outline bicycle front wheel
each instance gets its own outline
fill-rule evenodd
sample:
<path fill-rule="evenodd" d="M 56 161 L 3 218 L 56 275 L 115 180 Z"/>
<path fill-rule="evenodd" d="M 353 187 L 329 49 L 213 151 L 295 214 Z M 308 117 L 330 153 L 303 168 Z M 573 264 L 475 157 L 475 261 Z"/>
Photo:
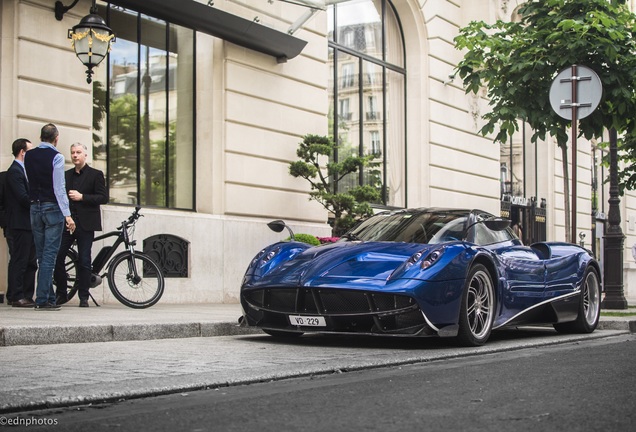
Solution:
<path fill-rule="evenodd" d="M 142 252 L 135 251 L 131 254 L 130 252 L 123 252 L 115 256 L 109 265 L 108 278 L 109 286 L 114 296 L 123 304 L 132 308 L 147 308 L 157 303 L 160 299 L 164 290 L 164 278 L 162 273 L 158 266 L 149 256 Z"/>

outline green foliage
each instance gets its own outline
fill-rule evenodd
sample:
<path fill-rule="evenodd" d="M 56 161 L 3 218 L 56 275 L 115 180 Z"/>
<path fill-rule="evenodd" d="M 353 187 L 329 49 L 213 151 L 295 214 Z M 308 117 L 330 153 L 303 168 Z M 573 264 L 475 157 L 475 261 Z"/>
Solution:
<path fill-rule="evenodd" d="M 311 187 L 310 198 L 318 202 L 334 215 L 333 233 L 337 236 L 349 229 L 359 217 L 372 215 L 372 209 L 368 203 L 380 200 L 380 193 L 378 189 L 368 185 L 355 187 L 345 191 L 339 191 L 337 186 L 339 181 L 349 174 L 354 173 L 369 163 L 373 156 L 349 156 L 337 161 L 333 159 L 337 146 L 329 137 L 308 134 L 304 137 L 297 150 L 297 156 L 301 159 L 290 164 L 289 172 L 292 176 L 304 178 L 309 182 Z"/>
<path fill-rule="evenodd" d="M 92 119 L 93 135 L 93 145 L 96 147 L 103 143 L 99 134 L 97 133 L 102 131 L 103 120 L 106 114 L 106 97 L 107 93 L 103 83 L 96 80 L 93 83 L 93 115 Z"/>
<path fill-rule="evenodd" d="M 619 183 L 619 191 L 622 196 L 625 190 L 636 190 L 636 134 L 627 134 L 624 138 L 619 140 L 618 145 L 618 154 L 621 164 L 619 165 L 617 174 Z M 608 168 L 610 164 L 609 157 L 609 153 L 605 153 L 603 157 L 603 165 Z M 609 142 L 604 142 L 599 145 L 600 148 L 609 149 Z"/>
<path fill-rule="evenodd" d="M 168 143 L 163 137 L 163 133 L 159 139 L 151 139 L 156 130 L 165 131 L 165 124 L 150 121 L 146 114 L 142 114 L 139 132 L 137 123 L 138 115 L 138 99 L 134 94 L 128 93 L 110 101 L 109 142 L 109 181 L 113 184 L 135 184 L 139 175 L 139 192 L 138 203 L 146 205 L 157 205 L 162 206 L 166 204 L 166 193 L 170 193 L 170 205 L 174 205 L 174 187 L 176 153 L 176 122 L 170 122 L 168 130 Z M 171 170 L 168 174 L 170 184 L 166 185 L 166 157 L 168 157 Z M 138 175 L 138 165 L 139 158 L 141 171 Z M 165 155 L 167 145 L 169 154 Z M 138 131 L 141 136 L 138 140 Z"/>
<path fill-rule="evenodd" d="M 309 234 L 300 233 L 294 235 L 295 241 L 296 241 L 308 244 L 314 246 L 318 246 L 321 244 L 317 237 L 313 235 Z M 287 239 L 290 240 L 290 238 Z"/>
<path fill-rule="evenodd" d="M 108 173 L 111 184 L 130 182 L 136 180 L 137 170 L 137 98 L 134 94 L 126 94 L 115 99 L 110 102 L 109 125 L 109 166 Z"/>
<path fill-rule="evenodd" d="M 480 132 L 484 136 L 494 134 L 494 141 L 505 143 L 517 129 L 519 119 L 526 121 L 534 131 L 532 143 L 549 135 L 554 137 L 562 148 L 567 147 L 568 137 L 566 131 L 571 122 L 558 116 L 550 107 L 549 92 L 552 81 L 560 71 L 574 64 L 585 65 L 597 73 L 603 85 L 604 96 L 599 107 L 579 124 L 579 134 L 587 139 L 601 137 L 604 129 L 615 128 L 623 137 L 621 158 L 627 163 L 619 176 L 625 185 L 636 186 L 636 119 L 633 114 L 636 110 L 636 39 L 634 34 L 636 19 L 622 0 L 543 0 L 527 2 L 520 8 L 521 22 L 517 23 L 497 21 L 493 26 L 482 22 L 472 22 L 455 37 L 456 47 L 466 53 L 457 67 L 457 72 L 462 79 L 467 92 L 478 93 L 482 87 L 486 87 L 491 111 L 482 117 L 486 122 Z"/>

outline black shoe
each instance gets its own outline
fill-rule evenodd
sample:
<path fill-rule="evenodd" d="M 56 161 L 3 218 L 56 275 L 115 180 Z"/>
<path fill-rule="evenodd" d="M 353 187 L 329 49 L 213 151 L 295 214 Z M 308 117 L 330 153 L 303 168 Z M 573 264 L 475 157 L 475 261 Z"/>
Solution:
<path fill-rule="evenodd" d="M 60 310 L 62 308 L 58 305 L 57 305 L 50 303 L 45 303 L 47 304 L 39 305 L 35 304 L 35 310 L 39 310 L 54 311 Z"/>
<path fill-rule="evenodd" d="M 35 304 L 32 300 L 26 299 L 22 299 L 12 302 L 12 307 L 27 308 L 31 308 L 35 306 Z"/>
<path fill-rule="evenodd" d="M 88 300 L 80 300 L 79 307 L 89 307 L 89 305 Z"/>

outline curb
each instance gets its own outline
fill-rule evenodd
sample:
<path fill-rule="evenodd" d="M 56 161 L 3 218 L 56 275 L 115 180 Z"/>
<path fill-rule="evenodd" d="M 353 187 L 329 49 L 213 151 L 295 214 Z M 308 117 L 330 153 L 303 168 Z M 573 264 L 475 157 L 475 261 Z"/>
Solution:
<path fill-rule="evenodd" d="M 636 317 L 633 318 L 620 320 L 600 320 L 597 328 L 601 330 L 626 330 L 632 333 L 636 333 Z"/>
<path fill-rule="evenodd" d="M 28 326 L 16 326 L 0 328 L 0 346 L 35 345 L 124 341 L 223 336 L 254 334 L 261 334 L 262 330 L 255 328 L 241 327 L 233 322 L 199 322 L 185 323 L 134 324 L 102 325 Z"/>
<path fill-rule="evenodd" d="M 12 326 L 0 328 L 0 347 L 24 345 L 42 345 L 72 343 L 82 343 L 166 339 L 205 337 L 261 334 L 262 330 L 252 327 L 242 327 L 234 322 L 174 322 L 176 323 L 101 324 L 26 326 Z M 622 319 L 600 319 L 597 329 L 602 330 L 618 330 L 636 333 L 636 316 Z"/>

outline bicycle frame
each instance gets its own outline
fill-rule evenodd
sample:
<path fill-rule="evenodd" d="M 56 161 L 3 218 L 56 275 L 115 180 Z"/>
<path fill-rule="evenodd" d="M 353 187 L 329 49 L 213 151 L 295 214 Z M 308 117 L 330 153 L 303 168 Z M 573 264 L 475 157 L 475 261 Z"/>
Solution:
<path fill-rule="evenodd" d="M 91 271 L 92 275 L 89 287 L 93 288 L 99 285 L 104 277 L 108 275 L 108 266 L 115 253 L 121 244 L 124 244 L 125 248 L 131 255 L 135 252 L 134 247 L 137 244 L 135 240 L 131 241 L 129 235 L 128 228 L 135 225 L 140 216 L 139 211 L 140 207 L 136 207 L 132 215 L 127 220 L 123 221 L 119 227 L 115 230 L 95 237 L 93 241 L 98 241 L 113 237 L 117 237 L 112 245 L 102 247 L 91 263 Z M 137 270 L 133 261 L 131 270 L 137 276 Z M 70 250 L 74 250 L 73 246 Z"/>
<path fill-rule="evenodd" d="M 123 243 L 128 250 L 132 253 L 136 242 L 130 242 L 128 233 L 127 226 L 123 226 L 121 230 L 109 232 L 95 237 L 93 241 L 97 241 L 112 237 L 118 237 L 111 246 L 104 246 L 96 256 L 92 263 L 92 272 L 99 275 L 103 278 L 107 273 L 100 274 L 117 250 L 119 246 Z"/>

